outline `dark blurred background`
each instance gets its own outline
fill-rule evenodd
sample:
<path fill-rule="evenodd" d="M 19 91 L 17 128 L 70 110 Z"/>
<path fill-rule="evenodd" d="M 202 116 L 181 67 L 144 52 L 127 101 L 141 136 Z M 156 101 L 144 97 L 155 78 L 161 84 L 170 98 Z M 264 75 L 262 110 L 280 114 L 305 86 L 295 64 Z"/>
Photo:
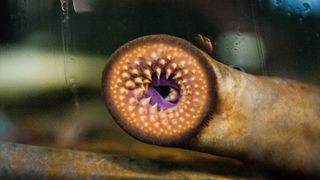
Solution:
<path fill-rule="evenodd" d="M 285 76 L 307 82 L 319 83 L 319 57 L 317 53 L 319 46 L 319 16 L 320 12 L 319 2 L 315 0 L 303 1 L 294 0 L 288 1 L 271 0 L 267 1 L 251 0 L 238 1 L 234 0 L 220 1 L 210 0 L 193 1 L 189 0 L 185 1 L 180 0 L 174 1 L 165 0 L 161 1 L 149 1 L 141 0 L 120 2 L 113 0 L 107 2 L 102 0 L 69 0 L 53 1 L 27 0 L 1 1 L 1 44 L 14 43 L 18 44 L 27 41 L 35 41 L 32 45 L 50 48 L 63 49 L 63 34 L 71 40 L 66 44 L 72 51 L 101 55 L 106 57 L 122 44 L 137 37 L 150 34 L 171 34 L 192 41 L 195 34 L 200 34 L 208 36 L 214 44 L 215 48 L 213 52 L 214 57 L 220 61 L 243 66 L 247 71 L 260 74 Z M 242 41 L 246 43 L 252 43 L 256 46 L 260 46 L 257 51 L 256 60 L 244 60 L 234 56 L 242 56 L 240 51 L 237 55 L 226 55 L 231 52 L 233 54 L 232 49 L 228 50 L 221 45 L 234 46 L 233 42 L 220 42 L 224 41 L 235 41 L 233 36 L 226 34 L 231 32 L 244 37 L 251 36 L 260 42 Z M 244 49 L 240 47 L 238 51 Z"/>

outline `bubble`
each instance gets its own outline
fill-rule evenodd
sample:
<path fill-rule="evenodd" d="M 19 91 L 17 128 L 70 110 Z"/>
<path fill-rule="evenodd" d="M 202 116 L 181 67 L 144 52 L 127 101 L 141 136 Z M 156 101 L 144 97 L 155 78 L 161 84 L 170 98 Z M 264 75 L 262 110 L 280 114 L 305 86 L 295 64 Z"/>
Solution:
<path fill-rule="evenodd" d="M 75 56 L 69 56 L 68 59 L 69 62 L 75 62 L 76 58 Z"/>
<path fill-rule="evenodd" d="M 68 6 L 67 0 L 60 0 L 60 5 L 61 9 L 63 12 L 64 14 L 67 10 Z"/>
<path fill-rule="evenodd" d="M 71 88 L 77 88 L 78 87 L 77 83 L 78 85 L 77 80 L 75 77 L 71 77 L 68 79 L 68 83 Z"/>
<path fill-rule="evenodd" d="M 269 0 L 270 7 L 273 11 L 282 12 L 280 13 L 285 14 L 288 16 L 296 16 L 301 17 L 299 16 L 306 17 L 320 17 L 320 5 L 319 0 L 273 0 Z"/>
<path fill-rule="evenodd" d="M 302 12 L 303 17 L 304 16 L 307 16 L 311 10 L 311 5 L 310 7 L 309 3 L 305 2 L 302 4 L 304 8 Z"/>
<path fill-rule="evenodd" d="M 218 36 L 217 41 L 216 51 L 218 60 L 223 62 L 227 64 L 237 65 L 243 67 L 249 71 L 254 71 L 263 67 L 266 51 L 262 38 L 253 33 L 242 33 L 241 38 L 238 35 L 238 31 L 233 31 L 231 32 L 227 32 Z"/>
<path fill-rule="evenodd" d="M 299 19 L 300 24 L 301 23 L 303 23 L 303 18 L 301 16 Z"/>
<path fill-rule="evenodd" d="M 287 15 L 290 16 L 291 16 L 293 11 L 292 12 L 292 8 L 289 4 L 287 8 Z"/>
<path fill-rule="evenodd" d="M 70 88 L 74 98 L 75 112 L 75 113 L 79 113 L 78 112 L 80 105 L 79 99 L 78 88 L 79 87 L 78 84 L 77 79 L 75 77 L 71 76 L 72 77 L 68 78 L 67 82 Z"/>
<path fill-rule="evenodd" d="M 275 0 L 273 3 L 275 7 L 281 6 L 282 2 L 282 0 Z"/>

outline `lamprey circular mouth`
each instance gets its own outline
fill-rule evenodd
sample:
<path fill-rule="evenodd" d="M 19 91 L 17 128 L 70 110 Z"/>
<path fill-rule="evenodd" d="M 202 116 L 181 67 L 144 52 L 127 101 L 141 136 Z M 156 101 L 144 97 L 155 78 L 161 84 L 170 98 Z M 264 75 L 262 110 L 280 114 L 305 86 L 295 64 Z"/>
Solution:
<path fill-rule="evenodd" d="M 209 64 L 206 60 L 202 52 L 188 42 L 179 38 L 167 35 L 152 35 L 139 38 L 129 42 L 118 49 L 110 58 L 104 70 L 102 83 L 104 96 L 108 109 L 119 125 L 130 134 L 139 139 L 145 142 L 163 145 L 169 145 L 180 144 L 193 135 L 204 125 L 214 108 L 215 93 L 211 92 L 213 88 L 215 80 L 215 76 Z"/>
<path fill-rule="evenodd" d="M 157 104 L 157 109 L 158 111 L 167 109 L 172 108 L 177 105 L 179 101 L 181 96 L 180 92 L 180 88 L 178 84 L 173 78 L 169 76 L 167 77 L 164 75 L 160 75 L 158 79 L 158 77 L 153 77 L 151 82 L 146 93 L 144 94 L 144 98 L 146 98 L 150 97 L 150 104 L 153 105 Z"/>

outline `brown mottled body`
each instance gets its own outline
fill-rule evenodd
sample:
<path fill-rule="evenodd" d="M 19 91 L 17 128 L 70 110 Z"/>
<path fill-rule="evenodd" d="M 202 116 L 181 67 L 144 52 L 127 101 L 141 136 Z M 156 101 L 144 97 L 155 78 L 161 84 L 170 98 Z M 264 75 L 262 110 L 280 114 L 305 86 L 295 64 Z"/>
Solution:
<path fill-rule="evenodd" d="M 144 142 L 169 146 L 175 146 L 213 154 L 231 157 L 278 169 L 316 174 L 320 171 L 320 120 L 320 87 L 303 84 L 295 81 L 270 77 L 255 76 L 232 69 L 214 60 L 209 56 L 186 41 L 175 37 L 164 35 L 155 35 L 143 37 L 128 43 L 119 49 L 111 58 L 105 69 L 102 83 L 107 106 L 119 125 L 130 134 Z M 133 62 L 139 57 L 152 56 L 152 52 L 147 50 L 137 55 L 133 55 L 134 50 L 139 47 L 143 49 L 146 42 L 157 50 L 162 50 L 159 44 L 170 47 L 184 53 L 182 57 L 174 55 L 176 52 L 170 52 L 168 58 L 165 51 L 161 51 L 160 56 L 152 60 L 156 63 L 161 61 L 161 57 L 165 57 L 179 64 L 189 58 L 190 67 L 181 66 L 179 71 L 172 72 L 171 77 L 180 77 L 177 88 L 181 93 L 181 97 L 175 106 L 159 111 L 149 111 L 142 116 L 133 116 L 131 114 L 139 111 L 140 105 L 130 107 L 127 102 L 133 97 L 141 104 L 142 97 L 130 96 L 130 92 L 123 95 L 128 99 L 125 104 L 119 99 L 121 88 L 127 86 L 121 79 L 121 68 L 126 68 L 124 64 Z M 141 73 L 149 67 L 137 65 L 135 69 L 141 68 L 137 74 Z M 150 83 L 146 83 L 141 94 L 147 93 Z M 157 71 L 155 67 L 150 71 L 152 77 L 157 76 Z M 149 62 L 148 58 L 138 58 L 142 64 Z M 185 75 L 177 74 L 185 71 L 189 72 L 194 69 L 193 73 Z M 163 67 L 160 72 L 166 72 L 167 67 Z M 128 79 L 134 79 L 133 72 Z M 195 82 L 190 81 L 192 77 L 196 78 Z M 171 112 L 179 112 L 177 116 Z M 166 116 L 160 114 L 165 112 Z M 161 125 L 156 127 L 155 123 Z M 189 101 L 189 105 L 185 105 Z"/>
<path fill-rule="evenodd" d="M 309 174 L 320 173 L 320 167 L 320 91 L 319 87 L 304 84 L 294 81 L 280 78 L 255 76 L 232 69 L 213 60 L 208 57 L 217 79 L 217 108 L 214 114 L 210 118 L 209 123 L 195 136 L 188 143 L 186 147 L 199 151 L 236 158 L 241 160 L 248 161 L 265 166 L 293 171 L 298 171 Z"/>

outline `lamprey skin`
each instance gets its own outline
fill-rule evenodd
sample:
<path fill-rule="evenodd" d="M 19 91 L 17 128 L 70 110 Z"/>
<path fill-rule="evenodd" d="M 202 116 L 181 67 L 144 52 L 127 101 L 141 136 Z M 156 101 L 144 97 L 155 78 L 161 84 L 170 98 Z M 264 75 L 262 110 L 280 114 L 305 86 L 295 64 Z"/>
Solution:
<path fill-rule="evenodd" d="M 290 80 L 273 77 L 255 76 L 233 69 L 214 60 L 208 55 L 185 40 L 167 35 L 150 35 L 133 40 L 120 47 L 110 58 L 104 69 L 102 83 L 103 93 L 107 107 L 116 121 L 123 129 L 134 137 L 144 142 L 159 145 L 179 147 L 234 158 L 245 161 L 249 161 L 262 166 L 314 174 L 320 171 L 320 109 L 320 87 L 315 85 L 309 85 Z"/>

